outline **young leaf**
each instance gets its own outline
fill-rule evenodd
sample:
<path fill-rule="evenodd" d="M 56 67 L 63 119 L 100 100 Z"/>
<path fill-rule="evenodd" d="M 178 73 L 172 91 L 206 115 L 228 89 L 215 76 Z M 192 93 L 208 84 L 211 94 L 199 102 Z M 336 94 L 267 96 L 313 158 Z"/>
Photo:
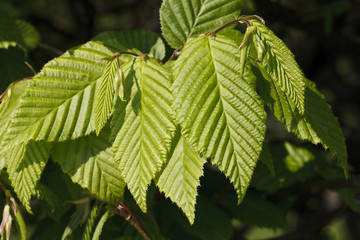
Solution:
<path fill-rule="evenodd" d="M 344 136 L 337 120 L 332 111 L 330 106 L 326 102 L 323 95 L 316 89 L 316 85 L 310 81 L 306 79 L 305 100 L 305 112 L 302 116 L 289 96 L 285 95 L 277 84 L 266 74 L 261 76 L 255 71 L 257 78 L 257 85 L 259 89 L 259 93 L 265 101 L 268 106 L 275 117 L 284 124 L 285 128 L 290 132 L 294 132 L 301 140 L 308 140 L 315 144 L 321 143 L 325 149 L 329 148 L 332 153 L 338 157 L 342 164 L 346 176 L 348 171 L 347 160 L 347 153 Z"/>
<path fill-rule="evenodd" d="M 115 158 L 119 162 L 119 167 L 130 191 L 142 210 L 146 212 L 146 194 L 148 186 L 165 161 L 170 148 L 171 140 L 175 132 L 175 125 L 173 122 L 174 114 L 171 105 L 173 99 L 170 89 L 169 73 L 157 62 L 150 58 L 143 60 L 138 57 L 133 62 L 123 66 L 123 70 L 125 82 L 125 98 L 128 102 L 123 102 L 117 105 L 114 115 L 112 125 L 113 135 L 116 135 L 113 147 Z"/>
<path fill-rule="evenodd" d="M 94 229 L 95 221 L 98 215 L 98 209 L 99 211 L 98 205 L 99 204 L 95 203 L 91 210 L 91 211 L 87 220 L 87 221 L 84 232 L 82 240 L 91 240 L 91 236 Z"/>
<path fill-rule="evenodd" d="M 21 97 L 21 101 L 19 105 L 15 110 L 1 145 L 8 146 L 24 142 L 25 143 L 32 139 L 36 141 L 44 140 L 51 141 L 63 141 L 69 139 L 74 139 L 89 134 L 95 130 L 93 113 L 93 109 L 96 85 L 104 69 L 105 63 L 96 61 L 102 58 L 114 54 L 101 43 L 89 42 L 81 46 L 71 49 L 62 56 L 51 61 L 45 65 L 42 71 L 33 78 L 30 85 Z"/>
<path fill-rule="evenodd" d="M 304 104 L 305 78 L 303 73 L 294 58 L 294 56 L 284 43 L 269 29 L 263 24 L 257 20 L 252 20 L 251 24 L 256 27 L 256 36 L 254 36 L 253 40 L 257 53 L 255 60 L 256 66 L 260 68 L 262 72 L 265 72 L 280 89 L 288 96 L 298 109 L 300 114 L 304 114 Z M 265 50 L 265 53 L 261 52 Z M 260 59 L 258 58 L 260 53 Z"/>
<path fill-rule="evenodd" d="M 11 213 L 13 217 L 14 215 L 14 219 L 15 221 L 16 227 L 20 235 L 20 239 L 22 240 L 26 240 L 27 238 L 27 234 L 26 227 L 23 216 L 20 210 L 18 209 L 15 210 L 13 203 L 12 205 L 11 203 Z"/>
<path fill-rule="evenodd" d="M 94 107 L 95 122 L 95 126 L 96 134 L 99 134 L 102 129 L 110 117 L 112 113 L 114 104 L 117 97 L 116 93 L 115 85 L 119 84 L 115 82 L 119 69 L 118 62 L 116 58 L 109 61 L 105 67 L 104 71 L 99 81 L 100 81 L 99 86 L 96 90 L 96 95 Z"/>
<path fill-rule="evenodd" d="M 214 30 L 231 21 L 236 19 L 240 13 L 243 0 L 214 0 L 210 1 L 202 0 L 193 1 L 187 0 L 164 0 L 160 9 L 160 13 L 161 29 L 164 37 L 171 47 L 175 49 L 181 48 L 188 40 L 204 33 Z"/>
<path fill-rule="evenodd" d="M 68 239 L 69 236 L 72 235 L 75 230 L 83 223 L 84 217 L 85 216 L 87 215 L 88 211 L 88 204 L 86 203 L 78 206 L 77 207 L 77 208 L 71 217 L 71 219 L 67 226 L 66 227 L 61 238 L 61 240 L 65 240 Z"/>
<path fill-rule="evenodd" d="M 105 212 L 99 221 L 96 227 L 93 235 L 92 240 L 99 240 L 103 227 L 109 216 L 110 212 L 109 210 Z"/>
<path fill-rule="evenodd" d="M 190 223 L 193 224 L 195 217 L 195 206 L 197 194 L 197 188 L 200 184 L 200 177 L 203 173 L 203 166 L 206 160 L 199 155 L 183 136 L 180 136 L 180 130 L 178 130 L 176 146 L 175 146 L 170 160 L 163 166 L 159 177 L 156 183 L 160 190 L 165 193 L 165 196 L 168 197 L 179 206 L 188 218 Z"/>
<path fill-rule="evenodd" d="M 29 212 L 31 212 L 30 203 L 31 196 L 36 195 L 36 186 L 40 178 L 42 172 L 46 164 L 50 154 L 50 144 L 43 142 L 35 142 L 31 141 L 26 146 L 23 142 L 10 148 L 5 154 L 7 171 L 12 184 L 17 195 L 20 200 L 27 210 Z"/>
<path fill-rule="evenodd" d="M 71 141 L 62 142 L 54 146 L 54 150 L 52 156 L 55 162 L 59 163 L 65 173 L 69 174 L 73 182 L 77 183 L 102 199 L 115 203 L 117 199 L 122 198 L 125 188 L 125 184 L 121 177 L 121 174 L 114 159 L 114 156 L 111 150 L 111 146 L 108 142 L 109 134 L 110 130 L 105 128 L 98 137 L 94 134 Z"/>
<path fill-rule="evenodd" d="M 173 105 L 177 113 L 177 120 L 190 144 L 206 158 L 210 158 L 213 163 L 218 166 L 233 183 L 240 201 L 243 197 L 250 181 L 252 173 L 260 154 L 265 133 L 265 123 L 266 115 L 261 101 L 257 94 L 250 84 L 241 77 L 240 71 L 237 41 L 218 35 L 214 38 L 202 35 L 186 44 L 174 65 L 174 81 L 173 86 L 175 99 Z"/>
<path fill-rule="evenodd" d="M 135 30 L 131 31 L 126 31 L 122 32 L 118 31 L 109 31 L 101 33 L 96 36 L 91 40 L 96 41 L 101 41 L 104 45 L 109 47 L 115 51 L 128 51 L 139 54 L 144 53 L 148 54 L 151 57 L 161 60 L 165 57 L 165 45 L 163 41 L 159 35 L 148 30 Z M 122 56 L 126 58 L 126 55 Z"/>

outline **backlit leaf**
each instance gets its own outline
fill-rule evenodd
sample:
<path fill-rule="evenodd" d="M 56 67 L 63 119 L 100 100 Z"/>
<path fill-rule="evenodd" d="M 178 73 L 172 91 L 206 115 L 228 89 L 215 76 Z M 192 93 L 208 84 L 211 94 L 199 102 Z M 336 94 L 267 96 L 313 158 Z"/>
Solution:
<path fill-rule="evenodd" d="M 252 38 L 255 46 L 262 44 L 265 49 L 261 49 L 265 52 L 265 58 L 263 55 L 262 59 L 257 59 L 256 64 L 261 70 L 263 74 L 267 74 L 277 86 L 279 86 L 283 93 L 285 93 L 298 109 L 300 114 L 304 114 L 304 103 L 305 79 L 304 75 L 294 58 L 292 53 L 287 47 L 284 42 L 279 39 L 274 33 L 263 24 L 256 20 L 250 21 L 256 28 L 256 35 Z M 259 49 L 257 49 L 257 56 L 260 54 Z"/>
<path fill-rule="evenodd" d="M 122 198 L 125 188 L 125 184 L 114 160 L 114 156 L 111 150 L 111 144 L 108 143 L 109 129 L 105 128 L 98 137 L 94 133 L 85 137 L 82 137 L 73 141 L 66 141 L 55 145 L 54 152 L 52 156 L 55 162 L 59 163 L 65 173 L 69 174 L 73 182 L 77 183 L 102 199 L 115 203 L 117 199 Z"/>
<path fill-rule="evenodd" d="M 20 143 L 10 148 L 5 154 L 7 171 L 12 184 L 16 193 L 18 197 L 29 212 L 31 212 L 30 204 L 29 202 L 32 196 L 36 195 L 36 186 L 39 180 L 43 170 L 46 164 L 50 154 L 50 144 L 43 142 L 35 142 L 31 141 L 25 147 L 25 143 Z"/>
<path fill-rule="evenodd" d="M 170 91 L 171 86 L 169 72 L 158 63 L 150 58 L 144 60 L 138 57 L 131 62 L 122 66 L 125 80 L 125 101 L 117 104 L 112 123 L 112 131 L 114 136 L 116 136 L 113 146 L 116 161 L 118 161 L 120 169 L 130 191 L 142 210 L 146 212 L 146 194 L 148 186 L 165 161 L 170 150 L 171 139 L 175 132 L 175 126 L 173 122 L 174 115 L 171 106 L 173 97 Z"/>
<path fill-rule="evenodd" d="M 219 35 L 214 38 L 202 35 L 185 45 L 180 56 L 174 64 L 174 81 L 173 85 L 175 97 L 174 106 L 177 113 L 177 120 L 190 144 L 205 157 L 220 168 L 235 186 L 240 202 L 243 197 L 250 181 L 252 173 L 260 154 L 265 133 L 265 123 L 266 115 L 264 111 L 262 102 L 250 84 L 241 77 L 238 53 L 239 51 L 237 42 Z"/>
<path fill-rule="evenodd" d="M 188 218 L 191 224 L 194 224 L 195 212 L 195 206 L 197 194 L 197 188 L 200 184 L 200 177 L 203 173 L 203 165 L 206 161 L 194 150 L 192 146 L 189 145 L 184 137 L 180 136 L 180 132 L 179 130 L 175 148 L 169 161 L 165 163 L 156 184 L 162 192 L 180 207 Z"/>
<path fill-rule="evenodd" d="M 241 6 L 243 1 L 241 0 L 164 0 L 160 9 L 161 29 L 164 37 L 171 47 L 177 49 L 181 48 L 187 41 L 203 33 L 213 31 L 225 24 L 237 18 L 240 13 Z"/>

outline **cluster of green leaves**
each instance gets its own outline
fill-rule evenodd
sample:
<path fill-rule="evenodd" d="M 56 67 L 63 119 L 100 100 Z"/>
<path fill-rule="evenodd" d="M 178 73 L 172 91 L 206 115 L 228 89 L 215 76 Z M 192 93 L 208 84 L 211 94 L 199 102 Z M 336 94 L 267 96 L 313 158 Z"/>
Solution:
<path fill-rule="evenodd" d="M 314 84 L 305 78 L 293 55 L 283 42 L 255 16 L 239 16 L 242 0 L 191 1 L 164 0 L 160 12 L 162 33 L 170 47 L 177 50 L 178 59 L 164 62 L 166 46 L 159 35 L 146 30 L 101 33 L 85 44 L 73 48 L 48 63 L 33 78 L 11 84 L 4 94 L 0 108 L 0 142 L 1 168 L 6 170 L 11 184 L 18 198 L 27 210 L 31 212 L 30 200 L 34 195 L 47 203 L 54 216 L 63 214 L 66 210 L 54 210 L 64 198 L 61 194 L 72 196 L 75 190 L 60 192 L 40 179 L 47 164 L 57 163 L 70 179 L 103 201 L 116 205 L 116 199 L 123 199 L 126 186 L 143 212 L 147 211 L 147 199 L 149 186 L 152 182 L 185 213 L 190 223 L 194 223 L 196 201 L 204 164 L 208 162 L 217 167 L 232 183 L 237 193 L 239 204 L 243 199 L 262 151 L 264 163 L 274 170 L 264 142 L 267 116 L 264 107 L 268 106 L 272 115 L 282 123 L 288 131 L 296 134 L 299 138 L 316 144 L 320 143 L 339 158 L 347 175 L 347 157 L 343 134 L 330 108 Z M 34 47 L 39 39 L 32 28 L 23 22 L 17 22 L 0 13 L 0 48 L 8 49 L 18 47 L 26 54 L 29 48 Z M 84 237 L 89 240 L 98 210 L 96 206 L 88 215 L 89 205 L 77 209 L 63 237 L 70 235 L 73 228 L 81 223 L 83 215 L 89 216 Z M 248 25 L 245 34 L 231 27 L 218 32 L 207 33 L 235 20 Z M 98 238 L 110 212 L 106 212 L 94 232 L 94 240 Z M 247 200 L 248 205 L 250 210 L 253 200 Z M 254 202 L 263 200 L 253 196 Z M 199 209 L 199 219 L 203 210 Z"/>

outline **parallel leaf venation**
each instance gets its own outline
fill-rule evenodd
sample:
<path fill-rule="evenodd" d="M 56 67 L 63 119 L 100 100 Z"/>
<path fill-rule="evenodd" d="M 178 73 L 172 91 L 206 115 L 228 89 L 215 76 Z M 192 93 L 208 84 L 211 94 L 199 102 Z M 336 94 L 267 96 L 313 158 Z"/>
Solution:
<path fill-rule="evenodd" d="M 119 162 L 119 167 L 131 193 L 143 211 L 146 211 L 146 194 L 148 186 L 167 158 L 170 147 L 171 140 L 175 130 L 173 119 L 172 109 L 170 105 L 172 101 L 172 95 L 170 89 L 171 82 L 169 74 L 160 64 L 149 58 L 145 60 L 138 58 L 131 64 L 124 66 L 124 77 L 128 79 L 131 75 L 130 81 L 132 86 L 124 86 L 132 91 L 128 93 L 129 101 L 126 105 L 122 104 L 118 104 L 115 110 L 112 122 L 113 130 L 115 129 L 116 135 L 113 147 L 115 158 Z"/>
<path fill-rule="evenodd" d="M 171 47 L 178 49 L 185 44 L 188 40 L 201 34 L 215 29 L 235 19 L 239 15 L 242 2 L 241 0 L 221 0 L 217 1 L 199 0 L 195 1 L 185 0 L 165 0 L 162 5 L 160 11 L 161 28 L 163 33 L 163 35 Z"/>
<path fill-rule="evenodd" d="M 9 174 L 9 178 L 11 182 L 18 197 L 23 204 L 29 212 L 31 212 L 30 201 L 32 196 L 36 195 L 36 187 L 50 154 L 50 144 L 43 142 L 35 142 L 31 141 L 26 146 L 23 142 L 10 148 L 5 154 L 7 170 Z"/>
<path fill-rule="evenodd" d="M 180 136 L 180 130 L 178 129 L 177 135 L 174 141 L 175 146 L 171 157 L 163 166 L 156 183 L 160 190 L 161 191 L 181 208 L 188 218 L 191 224 L 194 222 L 195 214 L 194 215 L 197 193 L 197 188 L 200 184 L 200 178 L 203 174 L 203 164 L 205 163 L 205 159 L 201 158 L 199 154 L 187 142 L 185 138 Z"/>
<path fill-rule="evenodd" d="M 101 62 L 96 63 L 100 58 L 112 54 L 108 49 L 99 43 L 91 42 L 70 50 L 60 57 L 49 62 L 39 74 L 35 76 L 31 84 L 26 90 L 22 97 L 19 105 L 15 111 L 11 122 L 7 130 L 2 146 L 18 142 L 26 142 L 32 139 L 36 140 L 61 141 L 68 139 L 74 139 L 80 136 L 88 134 L 94 130 L 93 115 L 93 106 L 98 79 L 101 74 L 105 64 Z"/>
<path fill-rule="evenodd" d="M 250 21 L 256 28 L 256 33 L 259 38 L 261 38 L 257 41 L 262 41 L 265 47 L 266 55 L 268 57 L 264 58 L 268 61 L 263 60 L 258 63 L 257 67 L 263 68 L 281 89 L 285 94 L 290 96 L 290 98 L 295 104 L 298 109 L 300 114 L 304 114 L 304 105 L 305 79 L 304 75 L 299 66 L 295 61 L 294 56 L 291 52 L 287 47 L 284 42 L 279 39 L 273 32 L 264 25 L 256 20 Z"/>
<path fill-rule="evenodd" d="M 174 107 L 177 114 L 176 118 L 180 125 L 184 135 L 195 148 L 219 167 L 234 184 L 241 200 L 248 185 L 257 160 L 261 151 L 265 130 L 264 124 L 266 116 L 260 99 L 252 87 L 241 76 L 239 67 L 240 62 L 237 56 L 238 51 L 237 42 L 219 35 L 214 38 L 203 35 L 189 42 L 184 48 L 173 69 L 175 80 L 173 86 L 175 96 Z M 232 52 L 231 57 L 226 55 Z M 192 54 L 195 50 L 197 54 Z"/>
<path fill-rule="evenodd" d="M 115 203 L 117 199 L 122 198 L 124 192 L 125 184 L 117 167 L 111 147 L 107 140 L 109 136 L 110 132 L 108 128 L 104 128 L 97 137 L 94 133 L 93 133 L 85 137 L 82 137 L 73 141 L 66 141 L 55 145 L 53 156 L 54 160 L 59 163 L 65 173 L 69 174 L 72 180 L 99 197 L 110 202 Z"/>

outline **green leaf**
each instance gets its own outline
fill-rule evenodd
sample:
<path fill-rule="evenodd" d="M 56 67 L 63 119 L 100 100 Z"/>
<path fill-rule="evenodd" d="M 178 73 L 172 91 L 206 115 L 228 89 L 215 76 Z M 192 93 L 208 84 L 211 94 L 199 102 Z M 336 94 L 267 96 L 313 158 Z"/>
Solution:
<path fill-rule="evenodd" d="M 98 215 L 98 209 L 99 211 L 98 205 L 99 204 L 95 203 L 92 208 L 88 218 L 87 221 L 84 232 L 82 240 L 91 240 L 91 236 L 94 229 L 95 221 Z"/>
<path fill-rule="evenodd" d="M 198 0 L 194 1 L 186 0 L 164 0 L 160 9 L 161 29 L 164 37 L 171 47 L 175 49 L 179 49 L 189 40 L 201 34 L 215 30 L 225 24 L 236 19 L 240 13 L 242 5 L 243 0 Z"/>
<path fill-rule="evenodd" d="M 26 146 L 23 142 L 10 148 L 5 154 L 7 171 L 13 187 L 18 197 L 29 213 L 31 212 L 30 203 L 31 196 L 37 195 L 36 187 L 50 154 L 50 144 L 43 142 L 35 142 L 31 141 Z"/>
<path fill-rule="evenodd" d="M 108 143 L 109 133 L 109 129 L 104 129 L 98 137 L 94 134 L 71 141 L 66 141 L 55 145 L 52 156 L 55 162 L 59 163 L 65 173 L 69 174 L 73 182 L 77 183 L 102 199 L 115 203 L 117 199 L 122 198 L 125 188 L 125 184 L 114 160 L 114 156 L 111 150 L 111 144 Z"/>
<path fill-rule="evenodd" d="M 64 174 L 59 165 L 54 163 L 53 161 L 49 161 L 41 177 L 41 179 L 37 186 L 37 196 L 40 200 L 39 202 L 41 207 L 48 216 L 52 217 L 55 221 L 59 222 L 73 205 L 72 202 L 80 199 L 86 197 L 88 198 L 89 196 L 88 192 L 87 192 L 77 184 L 73 182 L 68 175 Z"/>
<path fill-rule="evenodd" d="M 113 119 L 112 126 L 113 135 L 116 135 L 113 147 L 115 158 L 119 162 L 119 167 L 130 191 L 142 210 L 146 212 L 146 194 L 148 186 L 165 161 L 170 150 L 171 140 L 175 132 L 175 125 L 173 121 L 174 115 L 171 105 L 173 97 L 170 91 L 171 84 L 169 73 L 157 62 L 150 58 L 143 60 L 137 57 L 133 62 L 123 66 L 123 70 L 125 82 L 125 96 L 126 102 L 121 102 L 116 108 Z"/>
<path fill-rule="evenodd" d="M 40 36 L 39 34 L 33 26 L 26 22 L 21 20 L 16 20 L 16 24 L 18 28 L 21 33 L 23 39 L 27 47 L 27 48 L 32 49 L 36 48 L 37 45 L 40 40 Z"/>
<path fill-rule="evenodd" d="M 161 60 L 165 57 L 165 45 L 163 41 L 159 35 L 148 30 L 135 30 L 131 31 L 122 31 L 124 32 L 116 31 L 110 31 L 101 33 L 96 36 L 91 40 L 96 41 L 101 41 L 105 45 L 111 48 L 116 51 L 128 51 L 139 54 L 144 53 L 149 54 L 149 56 Z"/>
<path fill-rule="evenodd" d="M 18 231 L 20 235 L 20 239 L 22 240 L 26 240 L 27 238 L 26 224 L 25 224 L 22 213 L 21 212 L 18 208 L 15 213 L 14 205 L 12 204 L 11 203 L 12 216 L 14 216 L 14 218 L 17 230 Z"/>
<path fill-rule="evenodd" d="M 97 134 L 99 134 L 102 128 L 103 128 L 110 117 L 112 115 L 113 107 L 117 98 L 115 86 L 119 84 L 115 82 L 116 75 L 118 74 L 119 69 L 118 62 L 116 58 L 109 60 L 106 66 L 100 80 L 99 86 L 96 91 L 95 106 L 94 105 L 95 123 L 95 129 Z"/>
<path fill-rule="evenodd" d="M 32 72 L 25 63 L 24 55 L 21 49 L 16 47 L 10 47 L 7 49 L 0 49 L 0 63 L 1 67 L 0 76 L 0 94 L 4 92 L 11 83 L 15 81 L 26 77 L 33 76 Z"/>
<path fill-rule="evenodd" d="M 92 240 L 98 240 L 100 237 L 103 227 L 109 216 L 110 211 L 109 210 L 105 212 L 99 221 L 96 227 L 93 235 Z"/>
<path fill-rule="evenodd" d="M 296 106 L 300 114 L 304 114 L 304 102 L 305 82 L 306 80 L 304 75 L 294 58 L 294 56 L 281 39 L 280 39 L 269 29 L 263 24 L 257 20 L 252 20 L 251 24 L 256 27 L 256 34 L 253 38 L 254 46 L 262 45 L 265 49 L 261 47 L 256 48 L 258 55 L 261 51 L 265 51 L 265 56 L 260 59 L 254 57 L 256 66 L 260 68 L 263 74 L 266 74 L 282 91 Z"/>
<path fill-rule="evenodd" d="M 165 193 L 165 196 L 168 197 L 179 206 L 188 218 L 190 223 L 193 224 L 195 217 L 195 206 L 197 194 L 197 188 L 200 184 L 200 178 L 203 174 L 203 166 L 206 160 L 200 156 L 186 140 L 184 137 L 180 136 L 180 129 L 177 135 L 173 152 L 169 160 L 162 168 L 159 178 L 156 183 L 160 190 Z"/>
<path fill-rule="evenodd" d="M 88 211 L 88 204 L 83 204 L 78 207 L 77 208 L 71 217 L 71 219 L 67 226 L 66 227 L 61 238 L 61 240 L 66 240 L 83 222 L 84 218 L 86 215 Z"/>
<path fill-rule="evenodd" d="M 321 143 L 325 149 L 329 148 L 331 152 L 339 158 L 344 169 L 345 174 L 346 176 L 348 171 L 347 160 L 347 152 L 345 143 L 345 139 L 339 124 L 330 107 L 326 102 L 323 95 L 316 89 L 316 85 L 310 81 L 306 79 L 305 100 L 305 112 L 302 116 L 295 105 L 289 97 L 283 93 L 279 86 L 275 83 L 273 79 L 269 78 L 265 75 L 265 80 L 260 74 L 255 71 L 258 80 L 257 85 L 259 89 L 259 93 L 269 107 L 275 118 L 282 122 L 287 131 L 295 133 L 301 140 L 308 140 L 315 144 Z"/>
<path fill-rule="evenodd" d="M 22 35 L 14 19 L 8 15 L 5 11 L 1 10 L 0 11 L 0 49 L 3 48 L 7 49 L 11 46 L 13 47 L 17 46 L 23 49 L 24 50 L 26 49 L 26 45 L 22 37 Z"/>
<path fill-rule="evenodd" d="M 25 81 L 20 81 L 10 84 L 2 96 L 2 101 L 0 105 L 0 139 L 2 139 L 2 137 L 6 128 L 10 121 L 10 118 L 14 111 L 14 110 L 19 103 L 20 101 L 19 99 L 21 95 L 22 95 L 29 84 L 31 80 L 23 80 Z"/>
<path fill-rule="evenodd" d="M 265 123 L 266 115 L 261 101 L 257 94 L 250 84 L 241 77 L 240 73 L 239 58 L 237 54 L 239 51 L 237 41 L 218 35 L 214 38 L 202 35 L 185 45 L 180 56 L 174 65 L 174 76 L 175 80 L 173 84 L 175 98 L 174 107 L 177 112 L 177 121 L 180 125 L 185 136 L 191 145 L 206 158 L 210 158 L 212 162 L 220 168 L 235 186 L 240 202 L 243 197 L 250 181 L 252 173 L 260 154 L 265 133 Z"/>
<path fill-rule="evenodd" d="M 95 130 L 93 111 L 96 86 L 106 64 L 101 61 L 97 63 L 97 60 L 107 56 L 112 55 L 112 52 L 100 43 L 90 42 L 81 46 L 71 49 L 61 56 L 51 61 L 45 65 L 42 71 L 33 78 L 30 85 L 21 97 L 21 101 L 18 107 L 14 110 L 14 114 L 8 127 L 1 145 L 4 147 L 24 142 L 25 143 L 32 139 L 36 141 L 44 140 L 49 141 L 63 141 L 69 139 L 74 139 L 89 134 Z"/>

